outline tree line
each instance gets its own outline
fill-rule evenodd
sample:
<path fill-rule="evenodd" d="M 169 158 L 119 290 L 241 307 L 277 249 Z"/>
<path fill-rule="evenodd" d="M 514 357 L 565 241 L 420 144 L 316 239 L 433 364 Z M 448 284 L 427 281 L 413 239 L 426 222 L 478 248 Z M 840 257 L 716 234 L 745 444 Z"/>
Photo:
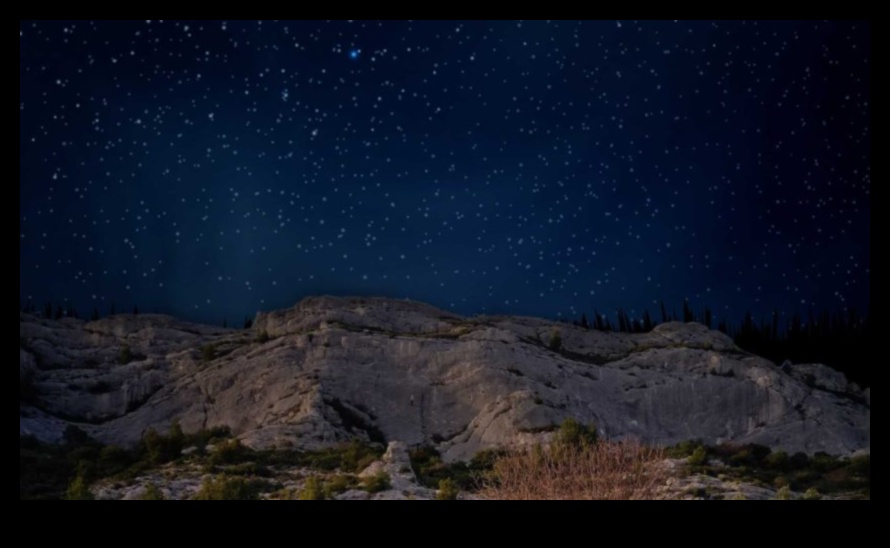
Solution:
<path fill-rule="evenodd" d="M 792 363 L 822 363 L 846 374 L 848 379 L 864 386 L 870 386 L 872 368 L 870 364 L 871 332 L 870 311 L 862 315 L 856 309 L 811 311 L 804 315 L 799 313 L 783 314 L 777 310 L 757 318 L 750 312 L 745 313 L 738 323 L 730 323 L 726 318 L 715 322 L 713 313 L 708 307 L 697 313 L 687 300 L 683 304 L 681 316 L 675 311 L 669 312 L 664 303 L 660 304 L 658 317 L 646 310 L 637 318 L 631 318 L 623 309 L 618 309 L 613 317 L 603 315 L 595 310 L 590 321 L 585 313 L 571 323 L 582 328 L 609 332 L 634 333 L 647 333 L 660 323 L 676 321 L 701 323 L 711 329 L 717 329 L 730 337 L 742 349 L 780 364 L 787 360 Z"/>

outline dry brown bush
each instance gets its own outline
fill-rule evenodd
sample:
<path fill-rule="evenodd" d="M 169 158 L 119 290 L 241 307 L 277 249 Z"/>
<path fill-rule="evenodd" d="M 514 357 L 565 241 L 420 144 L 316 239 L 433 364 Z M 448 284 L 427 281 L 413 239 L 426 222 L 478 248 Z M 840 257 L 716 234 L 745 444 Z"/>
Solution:
<path fill-rule="evenodd" d="M 658 487 L 664 483 L 665 475 L 658 463 L 664 458 L 663 450 L 645 446 L 636 441 L 601 441 L 591 445 L 575 446 L 556 444 L 547 449 L 537 446 L 527 450 L 513 452 L 499 459 L 479 494 L 484 498 L 507 500 L 619 500 L 655 498 Z"/>

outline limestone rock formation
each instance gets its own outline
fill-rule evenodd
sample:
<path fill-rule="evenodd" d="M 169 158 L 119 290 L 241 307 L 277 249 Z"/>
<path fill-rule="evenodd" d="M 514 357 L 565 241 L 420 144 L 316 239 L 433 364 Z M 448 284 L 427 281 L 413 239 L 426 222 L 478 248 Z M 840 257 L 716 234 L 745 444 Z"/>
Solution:
<path fill-rule="evenodd" d="M 793 365 L 787 373 L 771 362 L 739 350 L 727 336 L 698 324 L 666 323 L 645 334 L 605 333 L 534 318 L 490 316 L 466 318 L 420 303 L 378 298 L 309 297 L 290 309 L 258 314 L 252 330 L 232 330 L 192 324 L 157 315 L 119 315 L 92 322 L 43 320 L 23 313 L 20 317 L 20 380 L 32 391 L 20 402 L 20 433 L 55 442 L 68 423 L 74 423 L 105 443 L 135 443 L 147 428 L 163 429 L 177 417 L 186 431 L 225 425 L 252 447 L 316 447 L 356 436 L 375 442 L 434 443 L 447 460 L 468 458 L 483 448 L 527 444 L 544 439 L 565 417 L 596 424 L 606 437 L 636 436 L 647 442 L 669 444 L 697 437 L 708 443 L 755 442 L 790 451 L 847 453 L 870 448 L 870 393 L 848 383 L 842 374 L 819 365 Z"/>

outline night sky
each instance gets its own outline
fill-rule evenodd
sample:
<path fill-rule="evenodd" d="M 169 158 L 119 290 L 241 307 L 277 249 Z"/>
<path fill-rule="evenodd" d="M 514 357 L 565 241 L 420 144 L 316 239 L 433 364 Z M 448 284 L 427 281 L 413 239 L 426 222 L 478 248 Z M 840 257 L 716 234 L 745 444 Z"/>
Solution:
<path fill-rule="evenodd" d="M 867 308 L 870 296 L 870 27 L 868 22 L 550 21 L 389 22 L 171 21 L 20 23 L 20 300 L 71 302 L 81 314 L 138 308 L 214 323 L 237 323 L 257 311 L 289 306 L 313 294 L 374 295 L 416 299 L 464 314 L 504 313 L 566 318 L 623 308 L 633 316 L 661 302 L 678 311 L 684 299 L 735 322 L 747 311 Z"/>

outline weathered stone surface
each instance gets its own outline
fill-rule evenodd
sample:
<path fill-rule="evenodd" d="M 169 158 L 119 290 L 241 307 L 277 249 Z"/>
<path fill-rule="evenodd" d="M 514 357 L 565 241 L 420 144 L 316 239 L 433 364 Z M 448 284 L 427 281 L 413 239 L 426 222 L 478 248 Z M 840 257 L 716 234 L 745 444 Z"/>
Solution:
<path fill-rule="evenodd" d="M 698 324 L 667 323 L 646 334 L 633 335 L 599 332 L 533 318 L 492 316 L 463 318 L 421 303 L 375 298 L 316 297 L 303 300 L 293 308 L 257 315 L 254 330 L 231 330 L 190 324 L 158 315 L 120 315 L 93 322 L 56 322 L 25 315 L 20 316 L 20 373 L 33 369 L 41 413 L 23 404 L 19 432 L 55 441 L 68 420 L 76 423 L 101 440 L 120 444 L 134 443 L 148 427 L 163 429 L 176 417 L 186 431 L 226 425 L 252 447 L 320 446 L 358 436 L 372 441 L 435 444 L 447 459 L 469 458 L 480 449 L 540 442 L 567 416 L 595 424 L 606 437 L 636 436 L 648 442 L 667 444 L 697 437 L 707 442 L 754 442 L 794 451 L 846 454 L 870 447 L 870 392 L 861 393 L 838 373 L 821 366 L 793 366 L 787 374 L 767 360 L 739 351 L 728 337 Z M 119 364 L 123 346 L 128 347 L 134 362 Z M 262 332 L 272 338 L 265 342 L 254 342 Z M 551 349 L 556 333 L 561 344 Z"/>

